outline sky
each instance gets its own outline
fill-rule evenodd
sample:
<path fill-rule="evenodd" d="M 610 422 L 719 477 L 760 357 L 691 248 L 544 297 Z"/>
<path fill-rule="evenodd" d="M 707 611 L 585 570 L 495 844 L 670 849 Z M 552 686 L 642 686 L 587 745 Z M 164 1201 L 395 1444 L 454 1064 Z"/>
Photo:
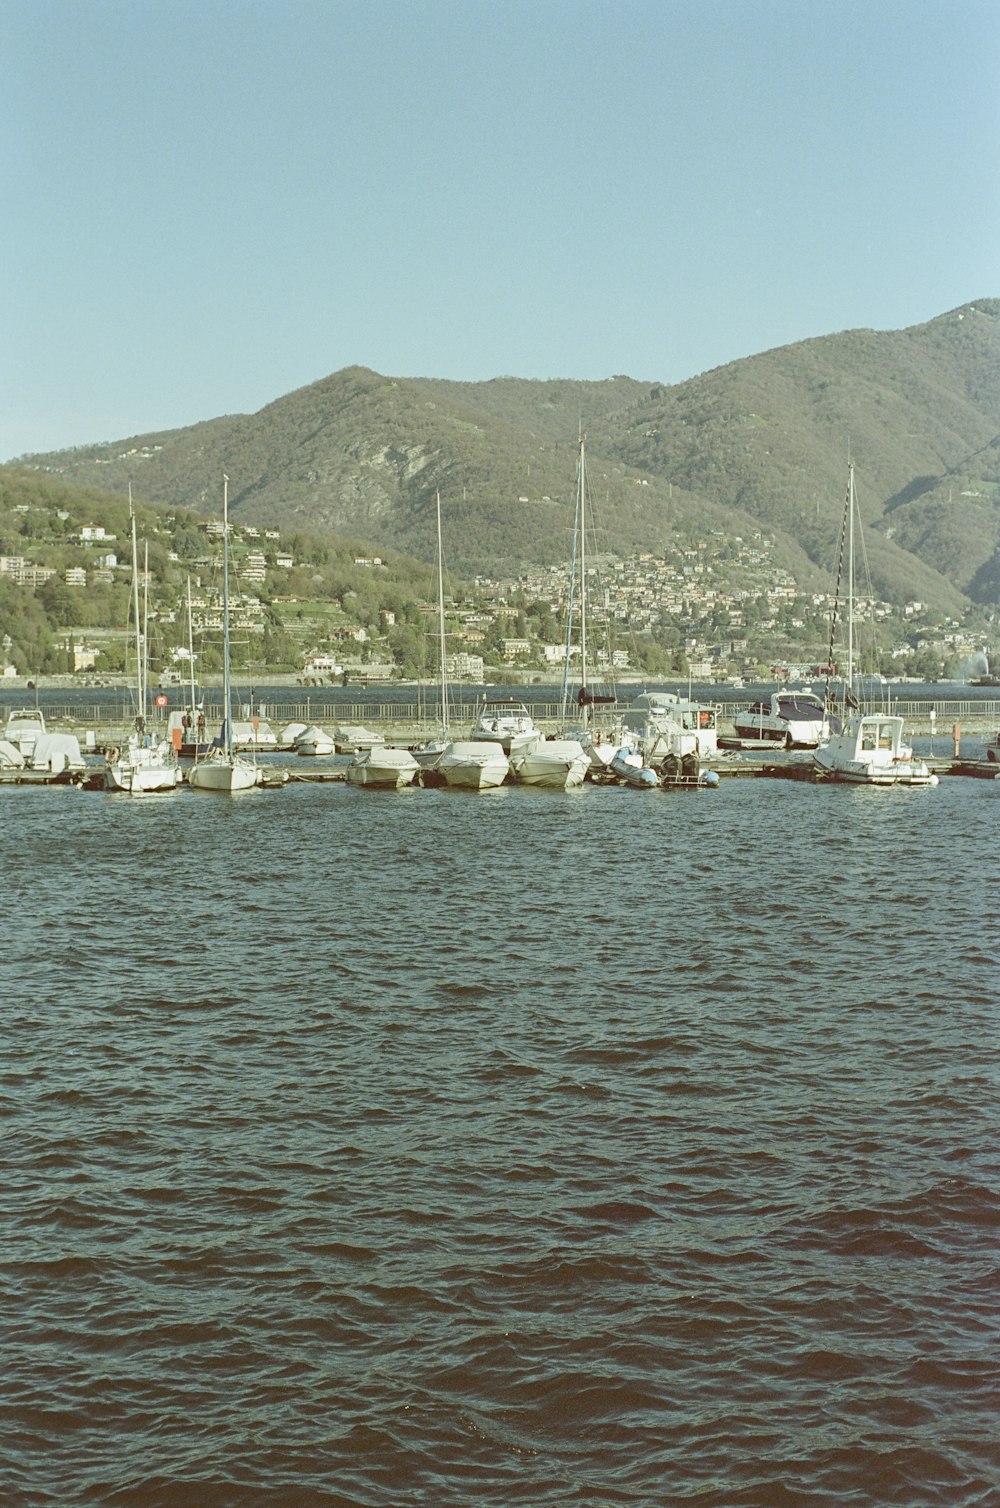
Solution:
<path fill-rule="evenodd" d="M 0 0 L 0 179 L 4 224 L 0 244 L 0 460 L 247 413 L 352 364 L 390 375 L 482 380 L 502 375 L 599 380 L 617 374 L 667 384 L 786 343 L 854 328 L 903 329 L 1000 290 L 1000 4 L 995 0 L 164 0 Z"/>

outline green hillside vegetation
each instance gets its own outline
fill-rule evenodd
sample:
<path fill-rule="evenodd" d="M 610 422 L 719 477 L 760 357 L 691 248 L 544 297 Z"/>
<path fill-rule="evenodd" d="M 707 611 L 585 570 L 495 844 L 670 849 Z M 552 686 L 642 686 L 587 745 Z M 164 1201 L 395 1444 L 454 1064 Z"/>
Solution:
<path fill-rule="evenodd" d="M 0 554 L 53 572 L 35 588 L 18 584 L 9 572 L 0 572 L 0 635 L 6 657 L 24 674 L 60 674 L 72 669 L 69 639 L 96 632 L 101 646 L 100 671 L 111 674 L 124 670 L 132 594 L 129 504 L 120 495 L 19 468 L 0 467 Z M 260 594 L 263 605 L 262 630 L 242 655 L 274 670 L 301 671 L 305 649 L 347 624 L 381 636 L 387 615 L 396 618 L 386 643 L 403 658 L 424 640 L 427 604 L 436 600 L 436 574 L 427 564 L 389 551 L 376 569 L 355 562 L 373 556 L 369 545 L 300 531 L 281 535 L 281 548 L 296 562 L 291 569 L 272 570 Z M 186 594 L 188 580 L 217 593 L 221 591 L 221 551 L 218 539 L 206 535 L 196 512 L 153 505 L 137 498 L 134 502 L 141 568 L 148 564 L 150 579 L 151 642 L 163 665 L 170 663 L 170 650 L 187 644 Z M 196 645 L 203 669 L 217 670 L 222 662 L 218 635 L 204 634 Z M 111 552 L 119 561 L 109 584 L 93 580 L 95 558 Z M 101 525 L 109 537 L 95 547 L 78 543 L 82 525 Z M 259 541 L 234 540 L 232 555 L 234 570 Z M 88 573 L 86 586 L 67 585 L 65 572 L 80 567 Z"/>

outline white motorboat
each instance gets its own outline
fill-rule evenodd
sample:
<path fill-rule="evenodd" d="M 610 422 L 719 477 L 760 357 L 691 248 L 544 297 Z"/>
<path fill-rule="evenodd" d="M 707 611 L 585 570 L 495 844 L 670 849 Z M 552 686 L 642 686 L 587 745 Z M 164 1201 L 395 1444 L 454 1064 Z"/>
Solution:
<path fill-rule="evenodd" d="M 819 745 L 813 756 L 814 773 L 821 780 L 876 786 L 933 786 L 938 784 L 938 777 L 925 762 L 914 758 L 912 748 L 903 741 L 903 718 L 888 711 L 867 711 L 860 707 L 851 689 L 854 685 L 854 578 L 855 522 L 860 526 L 855 489 L 854 465 L 850 463 L 842 543 L 846 537 L 847 597 L 847 664 L 842 686 L 842 728 Z M 833 666 L 833 640 L 838 608 L 834 605 L 828 663 Z M 844 563 L 842 559 L 838 566 L 838 582 Z"/>
<path fill-rule="evenodd" d="M 912 749 L 903 739 L 904 722 L 901 716 L 881 712 L 867 713 L 857 711 L 850 714 L 842 730 L 832 735 L 814 754 L 814 768 L 819 778 L 848 783 L 874 785 L 934 786 L 938 784 L 938 777 L 924 761 L 914 758 Z"/>
<path fill-rule="evenodd" d="M 291 741 L 295 754 L 303 756 L 329 756 L 335 753 L 335 742 L 334 737 L 316 725 L 309 725 L 302 728 Z"/>
<path fill-rule="evenodd" d="M 357 754 L 385 745 L 385 739 L 381 733 L 374 732 L 361 725 L 348 725 L 336 724 L 333 730 L 336 752 L 340 754 Z"/>
<path fill-rule="evenodd" d="M 228 567 L 228 477 L 224 475 L 223 511 L 223 720 L 218 742 L 207 757 L 197 760 L 188 775 L 188 783 L 192 790 L 210 793 L 233 794 L 259 788 L 263 783 L 263 772 L 254 759 L 236 752 L 233 742 Z"/>
<path fill-rule="evenodd" d="M 558 789 L 568 789 L 582 785 L 590 764 L 589 755 L 578 740 L 537 738 L 532 743 L 512 752 L 510 756 L 510 767 L 516 781 L 521 784 Z"/>
<path fill-rule="evenodd" d="M 86 761 L 81 751 L 77 736 L 65 733 L 47 732 L 36 737 L 30 756 L 24 760 L 25 772 L 33 772 L 43 777 L 55 776 L 67 779 L 86 770 Z"/>
<path fill-rule="evenodd" d="M 278 747 L 278 736 L 267 722 L 255 716 L 249 719 L 235 719 L 232 725 L 232 743 L 234 748 L 240 750 L 257 750 L 268 749 L 273 750 Z"/>
<path fill-rule="evenodd" d="M 718 748 L 717 709 L 671 692 L 644 692 L 637 696 L 623 714 L 623 727 L 638 737 L 647 762 L 661 760 L 670 754 L 681 760 L 692 753 L 700 759 L 715 754 Z"/>
<path fill-rule="evenodd" d="M 0 769 L 19 769 L 24 767 L 24 757 L 16 746 L 5 739 L 0 738 Z"/>
<path fill-rule="evenodd" d="M 415 758 L 408 750 L 382 745 L 356 755 L 346 767 L 345 778 L 349 783 L 372 788 L 397 789 L 412 783 L 420 768 Z"/>
<path fill-rule="evenodd" d="M 448 787 L 479 790 L 496 788 L 503 784 L 510 770 L 510 761 L 500 745 L 482 740 L 455 740 L 448 743 L 438 757 L 435 768 Z"/>
<path fill-rule="evenodd" d="M 4 741 L 14 747 L 25 762 L 30 761 L 36 740 L 47 731 L 44 716 L 40 709 L 35 709 L 14 709 L 9 713 L 3 735 Z"/>
<path fill-rule="evenodd" d="M 105 788 L 109 791 L 136 795 L 177 790 L 182 779 L 174 742 L 152 736 L 146 727 L 148 657 L 146 624 L 147 614 L 146 603 L 140 618 L 138 557 L 135 514 L 132 510 L 130 489 L 131 554 L 132 558 L 132 613 L 134 625 L 136 715 L 133 730 L 124 746 L 105 749 Z M 148 550 L 144 581 L 148 582 Z"/>
<path fill-rule="evenodd" d="M 536 727 L 526 705 L 518 701 L 485 699 L 481 706 L 471 733 L 472 740 L 499 743 L 504 752 L 509 756 L 542 737 L 541 731 Z"/>
<path fill-rule="evenodd" d="M 827 711 L 823 698 L 806 688 L 788 689 L 778 691 L 751 703 L 748 709 L 737 714 L 733 720 L 734 730 L 738 738 L 780 743 L 787 748 L 813 748 L 841 728 L 840 720 Z"/>

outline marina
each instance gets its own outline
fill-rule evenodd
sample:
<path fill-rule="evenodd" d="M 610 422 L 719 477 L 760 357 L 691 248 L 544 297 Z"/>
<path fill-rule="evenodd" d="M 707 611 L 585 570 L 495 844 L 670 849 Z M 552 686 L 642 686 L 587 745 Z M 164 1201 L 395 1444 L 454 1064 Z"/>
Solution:
<path fill-rule="evenodd" d="M 432 702 L 413 700 L 413 688 L 400 687 L 391 701 L 382 687 L 361 701 L 339 688 L 312 695 L 305 701 L 283 699 L 284 687 L 275 687 L 237 706 L 232 728 L 240 731 L 240 750 L 253 752 L 263 785 L 273 789 L 287 781 L 321 784 L 344 780 L 352 757 L 382 746 L 408 751 L 422 767 L 431 762 L 422 752 L 433 747 L 441 729 Z M 102 751 L 121 749 L 134 735 L 134 721 L 120 691 L 78 693 L 71 700 L 60 687 L 38 693 L 38 707 L 28 707 L 24 696 L 0 709 L 0 734 L 8 726 L 15 744 L 31 749 L 38 731 L 55 733 L 77 753 L 56 770 L 19 768 L 5 762 L 0 737 L 0 784 L 34 786 L 51 781 L 98 787 L 103 784 L 106 763 Z M 892 699 L 892 710 L 904 719 L 919 757 L 935 775 L 993 779 L 1000 771 L 996 756 L 1000 724 L 1000 703 L 989 688 L 963 696 L 934 696 L 935 688 L 903 688 L 912 694 Z M 724 688 L 697 687 L 676 699 L 686 725 L 697 723 L 697 707 L 712 707 L 709 752 L 698 751 L 698 765 L 724 782 L 734 778 L 810 779 L 814 760 L 809 748 L 783 746 L 771 737 L 739 737 L 736 731 L 754 700 L 752 691 L 726 695 Z M 529 687 L 497 695 L 491 701 L 530 726 L 535 737 L 555 738 L 561 725 L 561 706 L 549 698 L 549 688 Z M 179 754 L 180 785 L 186 784 L 194 748 L 183 743 L 180 713 L 166 706 L 152 708 L 147 724 L 151 741 L 173 738 Z M 477 727 L 485 750 L 488 726 L 496 717 L 484 715 L 482 698 L 469 698 L 453 715 L 453 737 L 461 742 L 460 719 L 473 743 Z M 629 733 L 639 740 L 647 701 L 660 708 L 671 699 L 660 693 L 623 699 L 614 710 L 627 728 L 629 707 L 639 704 Z M 669 760 L 669 744 L 655 724 L 644 726 L 658 773 Z M 203 693 L 201 707 L 210 727 L 223 722 L 223 706 L 211 688 Z M 611 768 L 594 761 L 583 784 L 614 778 Z M 660 777 L 661 787 L 694 788 L 698 782 L 677 779 L 679 767 L 670 779 Z M 697 728 L 679 733 L 677 747 L 690 755 Z M 475 788 L 503 783 L 495 778 L 468 782 Z M 420 770 L 413 776 L 415 786 L 432 783 Z"/>

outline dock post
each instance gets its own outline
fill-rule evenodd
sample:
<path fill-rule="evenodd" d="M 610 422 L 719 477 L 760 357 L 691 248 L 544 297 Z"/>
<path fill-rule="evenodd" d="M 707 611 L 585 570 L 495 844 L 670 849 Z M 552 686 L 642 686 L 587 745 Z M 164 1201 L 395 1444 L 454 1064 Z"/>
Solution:
<path fill-rule="evenodd" d="M 953 757 L 957 760 L 960 756 L 960 750 L 961 728 L 959 723 L 955 722 L 952 727 L 953 749 Z"/>

